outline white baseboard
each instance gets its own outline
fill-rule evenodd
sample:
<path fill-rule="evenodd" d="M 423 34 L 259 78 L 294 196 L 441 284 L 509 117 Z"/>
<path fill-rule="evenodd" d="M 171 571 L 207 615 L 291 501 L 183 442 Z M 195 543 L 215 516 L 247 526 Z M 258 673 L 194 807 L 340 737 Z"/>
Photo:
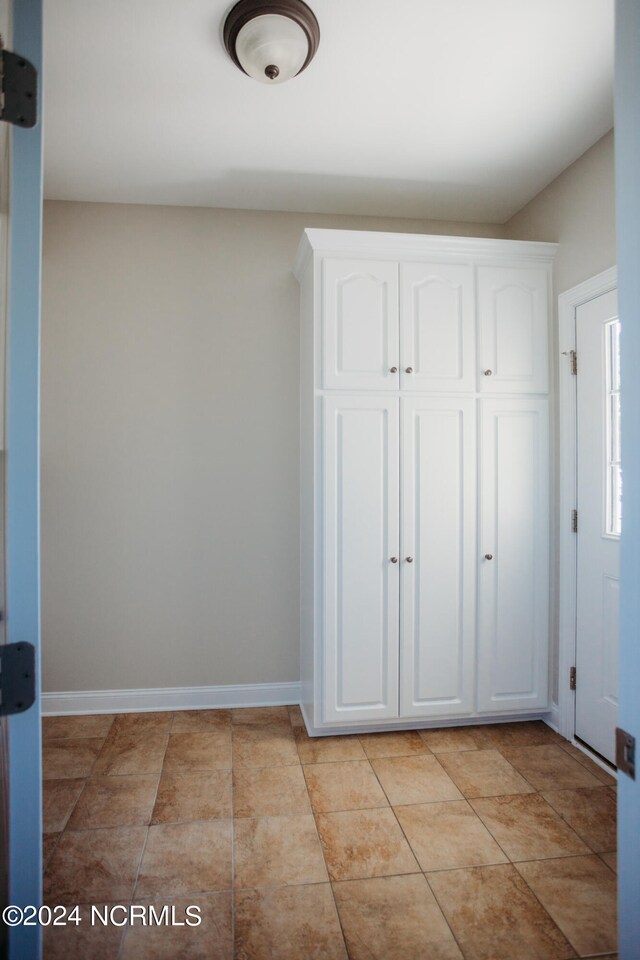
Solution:
<path fill-rule="evenodd" d="M 254 707 L 293 704 L 300 703 L 300 682 L 295 682 L 278 683 L 162 688 L 52 692 L 43 692 L 41 696 L 42 714 L 47 716 L 199 709 L 226 707 Z"/>
<path fill-rule="evenodd" d="M 555 732 L 559 732 L 559 709 L 558 704 L 552 702 L 549 707 L 549 712 L 543 719 Z"/>

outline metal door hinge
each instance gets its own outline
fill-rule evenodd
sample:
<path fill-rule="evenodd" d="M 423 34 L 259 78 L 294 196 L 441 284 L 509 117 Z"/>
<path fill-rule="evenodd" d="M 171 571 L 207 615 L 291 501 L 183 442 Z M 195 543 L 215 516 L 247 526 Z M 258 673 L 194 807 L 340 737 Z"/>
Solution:
<path fill-rule="evenodd" d="M 577 354 L 576 350 L 570 350 L 569 353 L 570 364 L 571 374 L 575 376 L 578 372 L 577 365 Z"/>
<path fill-rule="evenodd" d="M 577 509 L 572 509 L 571 529 L 573 533 L 578 533 L 578 513 Z"/>
<path fill-rule="evenodd" d="M 14 714 L 26 711 L 33 705 L 35 698 L 35 650 L 32 644 L 25 642 L 19 642 L 0 646 L 0 716 Z"/>
<path fill-rule="evenodd" d="M 28 60 L 20 55 L 4 49 L 2 38 L 0 36 L 0 119 L 18 126 L 26 128 L 34 127 L 37 121 L 37 70 Z"/>
<path fill-rule="evenodd" d="M 575 692 L 576 688 L 576 667 L 574 666 L 570 668 L 569 689 Z"/>
<path fill-rule="evenodd" d="M 616 728 L 616 765 L 619 770 L 635 780 L 635 737 L 620 728 Z"/>

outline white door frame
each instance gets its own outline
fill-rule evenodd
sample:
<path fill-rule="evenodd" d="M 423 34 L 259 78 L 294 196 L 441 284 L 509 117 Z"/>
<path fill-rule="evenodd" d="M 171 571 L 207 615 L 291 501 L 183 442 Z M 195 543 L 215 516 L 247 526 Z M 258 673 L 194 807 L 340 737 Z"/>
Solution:
<path fill-rule="evenodd" d="M 572 741 L 575 735 L 575 691 L 569 690 L 569 672 L 576 662 L 577 546 L 576 536 L 572 529 L 572 512 L 577 506 L 577 458 L 576 435 L 577 399 L 576 378 L 572 374 L 569 353 L 576 350 L 576 311 L 579 306 L 617 287 L 617 267 L 614 266 L 562 293 L 558 299 L 559 341 L 559 388 L 558 399 L 559 421 L 559 511 L 560 521 L 558 535 L 559 571 L 559 673 L 558 696 L 558 733 Z"/>

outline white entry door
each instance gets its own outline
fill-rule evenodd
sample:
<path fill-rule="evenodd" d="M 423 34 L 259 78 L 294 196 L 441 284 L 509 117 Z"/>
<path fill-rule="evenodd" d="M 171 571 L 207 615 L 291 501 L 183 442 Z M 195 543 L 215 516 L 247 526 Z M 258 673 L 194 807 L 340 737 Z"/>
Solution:
<path fill-rule="evenodd" d="M 576 343 L 578 363 L 577 392 L 577 506 L 578 510 L 577 567 L 576 736 L 613 763 L 615 752 L 615 728 L 617 723 L 619 572 L 621 521 L 620 416 L 620 368 L 619 363 L 620 325 L 616 290 L 611 290 L 578 307 L 576 311 Z"/>

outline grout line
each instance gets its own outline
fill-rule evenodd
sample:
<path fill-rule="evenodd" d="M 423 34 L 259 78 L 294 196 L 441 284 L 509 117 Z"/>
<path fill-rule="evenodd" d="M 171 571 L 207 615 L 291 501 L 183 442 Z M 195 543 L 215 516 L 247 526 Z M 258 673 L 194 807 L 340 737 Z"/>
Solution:
<path fill-rule="evenodd" d="M 231 774 L 231 782 L 230 789 L 231 793 L 230 802 L 231 808 L 230 812 L 231 818 L 231 927 L 231 956 L 235 958 L 236 952 L 236 905 L 235 901 L 236 885 L 235 881 L 236 863 L 236 850 L 235 811 L 234 802 L 235 798 L 234 787 L 234 774 L 233 755 L 234 747 L 233 724 L 233 714 L 230 712 L 230 752 Z"/>
<path fill-rule="evenodd" d="M 542 795 L 542 791 L 537 789 L 502 752 L 502 747 L 498 746 L 483 748 L 495 750 L 522 778 L 533 789 L 531 794 L 505 794 L 489 797 L 462 797 L 467 806 L 479 820 L 497 845 L 507 858 L 507 864 L 484 864 L 473 867 L 452 867 L 441 870 L 423 871 L 411 844 L 397 816 L 396 807 L 452 802 L 445 800 L 421 801 L 416 804 L 392 804 L 386 791 L 375 769 L 373 761 L 398 760 L 417 757 L 434 756 L 443 773 L 457 787 L 455 781 L 440 761 L 441 754 L 460 753 L 473 753 L 477 751 L 442 751 L 438 755 L 425 744 L 426 750 L 422 753 L 395 754 L 390 757 L 369 757 L 362 743 L 362 737 L 371 735 L 365 734 L 353 736 L 363 749 L 365 756 L 358 758 L 355 762 L 367 762 L 375 777 L 388 804 L 384 807 L 376 806 L 343 810 L 327 811 L 327 813 L 346 813 L 379 809 L 391 809 L 402 834 L 415 860 L 417 869 L 404 874 L 394 874 L 389 876 L 412 876 L 420 874 L 424 877 L 453 938 L 464 955 L 456 936 L 429 882 L 429 875 L 496 866 L 508 866 L 512 867 L 553 924 L 572 947 L 570 939 L 553 919 L 530 886 L 517 868 L 519 864 L 535 862 L 543 864 L 548 861 L 572 859 L 588 856 L 595 856 L 616 876 L 616 871 L 603 860 L 603 855 L 595 851 L 542 858 L 531 858 L 527 860 L 512 861 L 504 849 L 480 815 L 473 807 L 470 801 L 486 799 L 492 800 L 501 797 L 538 795 L 542 799 L 579 839 L 583 839 Z M 184 896 L 213 896 L 229 892 L 231 896 L 232 931 L 233 943 L 235 951 L 236 931 L 235 894 L 236 890 L 235 819 L 252 820 L 265 819 L 261 817 L 236 818 L 234 807 L 233 723 L 220 727 L 229 730 L 231 742 L 231 768 L 202 771 L 184 770 L 181 775 L 187 776 L 193 772 L 211 773 L 217 772 L 230 774 L 231 804 L 231 891 L 216 890 L 198 891 L 184 894 Z M 313 808 L 305 775 L 305 767 L 321 766 L 326 763 L 341 764 L 352 764 L 355 760 L 317 760 L 313 763 L 303 763 L 300 755 L 298 761 L 293 763 L 270 763 L 266 767 L 241 764 L 239 770 L 246 769 L 250 771 L 269 769 L 274 767 L 293 768 L 299 766 L 302 770 L 306 793 L 327 873 L 327 881 L 315 881 L 314 885 L 329 882 L 339 923 L 346 949 L 346 939 L 334 890 L 334 884 L 338 881 L 332 881 L 318 828 L 318 816 L 322 815 Z M 92 764 L 90 773 L 86 777 L 52 778 L 58 780 L 84 779 L 84 783 L 64 826 L 51 852 L 49 860 L 53 856 L 64 832 L 75 833 L 100 829 L 109 830 L 115 827 L 89 827 L 74 831 L 68 830 L 68 823 L 88 784 L 93 778 L 91 774 L 99 759 L 102 755 L 111 736 L 115 735 L 114 726 L 115 717 Z M 172 711 L 171 720 L 167 728 L 166 739 L 160 770 L 157 776 L 156 790 L 149 819 L 152 818 L 159 790 L 159 786 L 164 770 L 164 766 L 175 719 L 176 711 Z M 136 901 L 135 892 L 139 881 L 140 873 L 146 850 L 151 824 L 148 823 L 139 859 L 130 903 Z M 308 882 L 297 884 L 270 884 L 255 888 L 237 888 L 240 889 L 277 889 L 288 886 L 309 886 Z M 175 894 L 166 894 L 162 896 L 155 895 L 136 899 L 143 901 L 158 901 L 175 899 Z M 170 823 L 207 823 L 224 821 L 226 817 L 212 819 L 175 821 Z M 118 954 L 118 958 L 122 957 L 127 932 L 130 928 L 126 925 L 122 930 Z M 297 744 L 296 729 L 289 715 L 289 727 Z M 129 828 L 144 827 L 144 824 L 121 824 L 115 826 Z M 276 814 L 273 818 L 293 816 L 309 816 L 306 814 Z M 127 777 L 133 774 L 100 774 L 105 777 Z M 74 739 L 99 739 L 97 738 L 58 738 L 61 742 Z M 339 882 L 355 882 L 361 878 L 353 878 Z M 598 786 L 606 790 L 607 784 L 599 782 Z M 549 744 L 528 744 L 524 746 L 545 746 Z M 246 726 L 246 724 L 236 724 L 236 728 Z M 188 732 L 210 732 L 197 730 Z M 584 843 L 590 846 L 585 839 Z M 582 789 L 578 787 L 569 789 Z"/>
<path fill-rule="evenodd" d="M 165 759 L 169 744 L 170 734 L 174 720 L 174 713 L 172 712 L 170 724 L 168 726 L 165 747 L 163 754 L 155 793 L 153 803 L 149 817 L 149 821 L 152 819 L 157 797 Z M 139 880 L 140 872 L 146 849 L 150 827 L 150 821 L 146 827 L 146 831 L 144 840 L 138 862 L 138 865 L 132 890 L 130 904 L 134 900 L 137 887 Z M 124 949 L 124 945 L 129 926 L 125 925 L 123 928 L 118 954 L 118 960 L 122 957 Z"/>
<path fill-rule="evenodd" d="M 328 879 L 330 893 L 332 897 L 337 918 L 344 946 L 346 957 L 350 956 L 347 944 L 345 932 L 333 885 L 335 881 L 332 881 L 329 865 L 326 857 L 319 830 L 316 812 L 311 801 L 311 797 L 304 772 L 304 765 L 301 764 L 302 771 L 307 797 L 313 818 L 315 830 Z"/>
<path fill-rule="evenodd" d="M 427 888 L 431 891 L 431 895 L 434 899 L 442 917 L 454 941 L 464 958 L 464 953 L 462 949 L 462 945 L 459 943 L 451 925 L 448 920 L 444 911 L 440 905 L 422 868 L 415 852 L 406 834 L 393 805 L 381 781 L 373 764 L 371 764 L 371 768 L 384 794 L 388 801 L 394 816 L 408 847 L 411 852 L 420 872 L 420 875 L 424 877 Z M 457 786 L 442 765 L 439 763 L 445 774 L 458 790 Z M 414 804 L 398 804 L 398 806 L 414 806 Z M 388 757 L 384 758 L 379 757 L 375 759 L 393 759 Z M 419 754 L 419 756 L 427 756 L 427 754 Z M 437 803 L 441 801 L 433 801 Z M 435 757 L 435 754 L 430 755 Z"/>
<path fill-rule="evenodd" d="M 435 891 L 429 882 L 428 875 L 424 873 L 423 874 L 428 887 L 442 915 L 444 920 L 448 927 L 454 940 L 458 947 L 463 958 L 467 958 L 467 955 L 463 949 L 462 945 L 455 933 L 451 924 L 450 923 L 442 905 L 438 899 Z"/>
<path fill-rule="evenodd" d="M 538 903 L 551 922 L 560 933 L 579 957 L 579 951 L 570 939 L 570 937 L 560 927 L 556 922 L 530 885 L 514 864 L 512 864 L 518 875 L 525 884 L 527 888 Z M 524 862 L 545 862 L 543 861 L 521 861 Z M 565 858 L 552 858 L 555 859 L 567 859 Z"/>

